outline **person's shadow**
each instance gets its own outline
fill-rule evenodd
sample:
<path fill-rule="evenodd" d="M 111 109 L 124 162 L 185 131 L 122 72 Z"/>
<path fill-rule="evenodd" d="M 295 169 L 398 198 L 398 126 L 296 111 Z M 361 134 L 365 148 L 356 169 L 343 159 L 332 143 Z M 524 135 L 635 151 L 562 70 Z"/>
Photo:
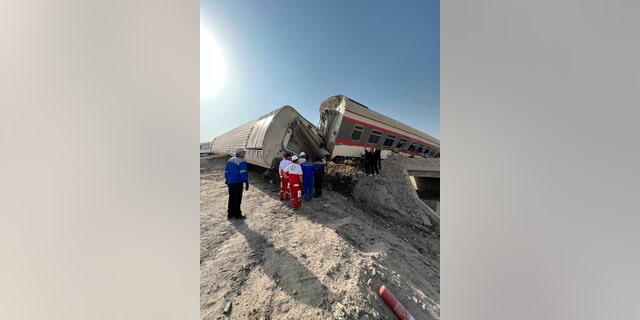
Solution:
<path fill-rule="evenodd" d="M 320 307 L 323 303 L 323 298 L 330 294 L 329 289 L 320 282 L 318 278 L 295 257 L 285 249 L 275 247 L 270 241 L 260 234 L 252 230 L 244 221 L 232 223 L 237 231 L 244 236 L 251 249 L 260 259 L 259 264 L 265 273 L 276 282 L 279 288 L 297 301 L 301 302 L 313 307 Z"/>

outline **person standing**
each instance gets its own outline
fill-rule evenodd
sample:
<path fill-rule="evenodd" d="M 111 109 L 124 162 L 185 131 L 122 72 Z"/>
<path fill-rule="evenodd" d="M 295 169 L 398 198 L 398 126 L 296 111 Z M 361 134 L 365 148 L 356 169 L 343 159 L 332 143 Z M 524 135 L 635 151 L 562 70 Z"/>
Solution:
<path fill-rule="evenodd" d="M 292 207 L 294 210 L 302 208 L 301 194 L 302 180 L 302 176 L 303 174 L 301 166 L 298 163 L 298 156 L 294 155 L 291 158 L 292 163 L 285 169 L 285 173 L 288 177 L 290 194 Z"/>
<path fill-rule="evenodd" d="M 373 166 L 372 164 L 373 171 L 372 169 L 372 174 L 377 175 L 379 175 L 381 160 L 381 150 L 379 145 L 373 149 L 372 158 Z"/>
<path fill-rule="evenodd" d="M 298 158 L 298 164 L 302 166 L 306 161 L 306 154 L 303 150 L 299 155 Z M 304 193 L 304 185 L 302 185 L 301 188 L 301 192 Z"/>
<path fill-rule="evenodd" d="M 291 160 L 290 159 L 291 155 L 290 153 L 286 153 L 283 160 L 280 163 L 279 167 L 280 187 L 280 200 L 283 201 L 289 199 L 290 195 L 289 192 L 289 188 L 287 178 L 285 175 L 284 170 L 285 169 L 291 164 Z"/>
<path fill-rule="evenodd" d="M 299 156 L 299 158 L 298 162 L 300 165 L 305 164 L 303 163 L 307 161 L 306 157 L 306 153 L 303 151 L 302 151 Z"/>
<path fill-rule="evenodd" d="M 242 215 L 241 206 L 243 191 L 243 183 L 245 186 L 244 190 L 248 190 L 249 186 L 247 167 L 247 163 L 244 159 L 246 153 L 244 149 L 238 148 L 235 152 L 235 156 L 231 158 L 227 161 L 224 175 L 225 177 L 225 183 L 228 187 L 229 191 L 228 208 L 228 215 L 227 219 L 235 219 L 237 220 L 246 218 Z"/>
<path fill-rule="evenodd" d="M 309 155 L 305 155 L 304 160 L 306 161 L 300 164 L 303 172 L 303 189 L 304 199 L 307 201 L 311 201 L 313 197 L 314 176 L 313 176 L 315 165 L 308 159 Z"/>
<path fill-rule="evenodd" d="M 365 172 L 367 176 L 370 176 L 373 172 L 372 173 L 373 165 L 373 154 L 372 149 L 365 148 L 364 159 L 365 157 Z"/>
<path fill-rule="evenodd" d="M 322 193 L 322 188 L 324 172 L 324 165 L 321 157 L 317 157 L 314 163 L 315 170 L 314 171 L 314 181 L 315 193 L 314 193 L 316 197 L 321 197 Z"/>

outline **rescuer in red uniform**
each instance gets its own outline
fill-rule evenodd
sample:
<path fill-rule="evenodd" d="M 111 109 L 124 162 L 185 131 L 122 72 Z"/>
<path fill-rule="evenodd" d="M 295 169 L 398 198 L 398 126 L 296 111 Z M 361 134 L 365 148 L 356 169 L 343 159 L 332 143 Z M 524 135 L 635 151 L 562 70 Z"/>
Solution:
<path fill-rule="evenodd" d="M 290 193 L 288 185 L 288 181 L 284 171 L 291 163 L 290 157 L 291 157 L 290 153 L 286 153 L 284 158 L 280 163 L 279 168 L 280 186 L 280 190 L 279 197 L 280 195 L 280 200 L 283 201 L 290 198 Z"/>
<path fill-rule="evenodd" d="M 302 179 L 303 172 L 301 167 L 298 163 L 298 156 L 294 155 L 290 158 L 292 162 L 284 171 L 289 181 L 289 187 L 291 199 L 292 207 L 294 210 L 303 208 L 302 207 L 301 195 Z"/>

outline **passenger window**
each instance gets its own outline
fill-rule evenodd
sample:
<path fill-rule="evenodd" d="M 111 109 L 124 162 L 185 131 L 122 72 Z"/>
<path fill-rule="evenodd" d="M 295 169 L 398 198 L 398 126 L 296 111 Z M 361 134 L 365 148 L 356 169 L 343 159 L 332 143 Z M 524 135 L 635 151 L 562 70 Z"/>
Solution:
<path fill-rule="evenodd" d="M 385 140 L 383 144 L 384 146 L 391 147 L 395 141 L 396 137 L 392 135 L 388 135 Z"/>
<path fill-rule="evenodd" d="M 420 146 L 417 151 L 418 153 L 422 153 L 423 147 L 424 146 Z"/>
<path fill-rule="evenodd" d="M 401 149 L 403 146 L 403 145 L 407 143 L 407 140 L 405 139 L 400 139 L 399 143 L 396 145 L 396 149 L 397 148 Z"/>
<path fill-rule="evenodd" d="M 372 132 L 369 138 L 368 142 L 370 143 L 377 144 L 379 140 L 381 135 L 382 135 L 382 132 L 374 130 L 372 130 Z"/>
<path fill-rule="evenodd" d="M 408 151 L 415 151 L 415 145 L 413 144 L 411 144 L 408 149 Z"/>
<path fill-rule="evenodd" d="M 351 135 L 351 140 L 359 141 L 364 128 L 362 126 L 356 125 L 355 126 Z"/>

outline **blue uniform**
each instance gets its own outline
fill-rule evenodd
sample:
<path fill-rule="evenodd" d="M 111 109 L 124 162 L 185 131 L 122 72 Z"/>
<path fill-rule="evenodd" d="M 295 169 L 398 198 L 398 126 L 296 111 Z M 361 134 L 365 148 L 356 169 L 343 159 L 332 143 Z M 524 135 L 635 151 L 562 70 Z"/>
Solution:
<path fill-rule="evenodd" d="M 228 186 L 229 190 L 228 213 L 227 218 L 230 219 L 234 218 L 239 219 L 245 218 L 242 214 L 241 207 L 243 188 L 243 182 L 248 189 L 248 179 L 247 164 L 241 155 L 238 155 L 229 159 L 226 165 L 224 177 L 225 177 L 225 182 Z"/>
<path fill-rule="evenodd" d="M 318 162 L 314 163 L 314 186 L 315 188 L 314 193 L 316 197 L 321 197 L 322 193 L 322 189 L 324 172 L 324 166 L 322 162 Z"/>
<path fill-rule="evenodd" d="M 225 179 L 228 184 L 244 183 L 248 183 L 247 163 L 243 158 L 239 157 L 233 157 L 228 160 L 226 165 L 225 172 Z"/>
<path fill-rule="evenodd" d="M 303 192 L 305 200 L 311 200 L 313 196 L 313 176 L 315 167 L 314 164 L 308 161 L 300 165 L 302 169 L 303 173 Z"/>

